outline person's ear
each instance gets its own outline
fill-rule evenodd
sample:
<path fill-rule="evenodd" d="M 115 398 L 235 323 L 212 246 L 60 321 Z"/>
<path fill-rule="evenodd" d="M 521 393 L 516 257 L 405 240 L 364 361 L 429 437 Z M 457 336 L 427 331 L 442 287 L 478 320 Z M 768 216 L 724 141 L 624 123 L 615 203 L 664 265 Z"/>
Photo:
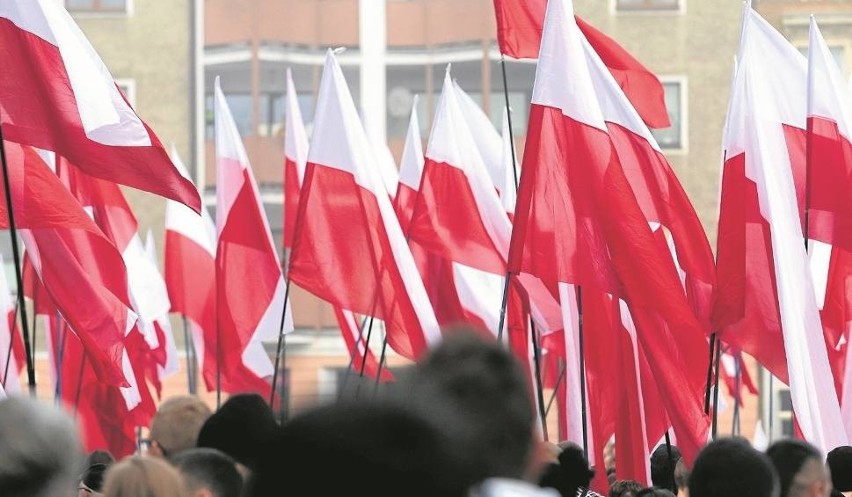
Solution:
<path fill-rule="evenodd" d="M 196 491 L 194 496 L 191 497 L 215 497 L 215 496 L 212 491 L 207 488 L 203 487 Z"/>

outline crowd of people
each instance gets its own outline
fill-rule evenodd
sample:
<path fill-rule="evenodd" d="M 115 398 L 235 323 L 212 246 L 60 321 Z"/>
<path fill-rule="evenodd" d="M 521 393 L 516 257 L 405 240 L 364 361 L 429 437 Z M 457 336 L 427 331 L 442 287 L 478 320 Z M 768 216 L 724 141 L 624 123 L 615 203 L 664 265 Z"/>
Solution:
<path fill-rule="evenodd" d="M 117 461 L 105 450 L 83 454 L 73 418 L 60 408 L 25 397 L 12 397 L 0 402 L 0 497 L 267 497 L 291 495 L 332 496 L 344 492 L 354 495 L 432 497 L 555 497 L 596 496 L 589 488 L 598 468 L 590 466 L 582 448 L 572 443 L 551 444 L 542 442 L 524 371 L 507 349 L 460 329 L 450 335 L 380 395 L 314 407 L 280 424 L 264 399 L 256 394 L 234 394 L 215 412 L 194 395 L 170 398 L 161 404 L 140 453 Z M 688 469 L 676 446 L 660 445 L 650 457 L 651 487 L 609 475 L 609 497 L 673 496 L 708 497 L 825 497 L 852 494 L 852 447 L 839 447 L 825 456 L 814 447 L 800 440 L 778 440 L 762 453 L 740 438 L 721 438 L 708 443 Z"/>

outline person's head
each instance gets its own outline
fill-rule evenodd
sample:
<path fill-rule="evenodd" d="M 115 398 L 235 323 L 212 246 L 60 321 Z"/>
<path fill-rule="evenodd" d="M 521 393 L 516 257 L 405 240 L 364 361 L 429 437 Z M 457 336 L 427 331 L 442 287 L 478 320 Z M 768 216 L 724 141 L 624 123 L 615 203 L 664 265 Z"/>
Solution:
<path fill-rule="evenodd" d="M 610 485 L 608 497 L 636 497 L 639 492 L 645 488 L 643 485 L 636 481 L 630 480 L 617 480 Z"/>
<path fill-rule="evenodd" d="M 650 459 L 651 480 L 653 486 L 659 489 L 667 489 L 671 491 L 677 491 L 674 475 L 677 462 L 681 459 L 681 452 L 676 446 L 672 445 L 660 444 L 653 452 Z M 669 450 L 671 454 L 669 458 Z"/>
<path fill-rule="evenodd" d="M 250 473 L 258 463 L 263 448 L 278 431 L 279 427 L 272 410 L 265 399 L 256 393 L 231 395 L 219 410 L 208 418 L 201 428 L 197 442 L 198 447 L 217 449 L 234 459 L 243 474 Z"/>
<path fill-rule="evenodd" d="M 85 466 L 91 466 L 97 464 L 104 464 L 108 466 L 115 462 L 115 458 L 109 451 L 105 450 L 94 450 L 86 457 Z"/>
<path fill-rule="evenodd" d="M 690 497 L 727 497 L 738 495 L 753 497 L 780 497 L 780 489 L 777 473 L 768 457 L 753 448 L 744 438 L 723 438 L 711 442 L 703 448 L 696 459 L 689 476 L 688 487 Z"/>
<path fill-rule="evenodd" d="M 131 456 L 111 466 L 106 474 L 103 491 L 104 497 L 187 497 L 181 478 L 176 469 L 160 458 L 137 456 Z"/>
<path fill-rule="evenodd" d="M 110 464 L 100 463 L 96 463 L 88 466 L 83 472 L 79 479 L 78 486 L 78 497 L 98 497 L 103 495 L 103 486 L 104 478 Z"/>
<path fill-rule="evenodd" d="M 404 406 L 390 402 L 375 401 L 370 403 L 336 404 L 314 408 L 299 415 L 283 425 L 268 457 L 261 461 L 249 485 L 251 497 L 279 497 L 282 486 L 308 489 L 311 495 L 343 495 L 358 489 L 359 482 L 369 482 L 366 493 L 374 497 L 390 497 L 400 495 L 411 497 L 430 497 L 434 496 L 461 497 L 467 495 L 468 482 L 460 478 L 449 447 L 451 442 L 431 420 Z"/>
<path fill-rule="evenodd" d="M 827 455 L 827 463 L 830 469 L 833 485 L 836 490 L 846 496 L 852 496 L 852 447 L 848 446 L 841 446 L 830 451 Z"/>
<path fill-rule="evenodd" d="M 149 438 L 150 438 L 149 454 L 158 457 L 168 457 L 176 454 L 181 451 L 195 447 L 200 429 L 211 414 L 210 408 L 198 397 L 191 395 L 182 395 L 167 399 L 160 405 L 151 423 Z"/>
<path fill-rule="evenodd" d="M 777 441 L 767 448 L 766 454 L 772 462 L 779 476 L 782 497 L 829 497 L 832 487 L 830 477 L 827 469 L 823 463 L 820 451 L 813 446 L 805 442 L 791 439 Z"/>
<path fill-rule="evenodd" d="M 77 429 L 70 416 L 57 407 L 28 398 L 15 396 L 0 401 L 0 494 L 4 497 L 65 497 L 74 486 L 82 466 L 83 455 L 77 435 Z"/>
<path fill-rule="evenodd" d="M 587 488 L 595 473 L 590 467 L 587 459 L 582 448 L 572 442 L 563 447 L 558 457 L 559 463 L 566 480 L 575 490 L 580 487 Z"/>
<path fill-rule="evenodd" d="M 476 332 L 463 328 L 448 330 L 443 341 L 431 350 L 414 367 L 404 388 L 407 401 L 430 418 L 436 420 L 447 432 L 459 453 L 460 460 L 473 484 L 491 477 L 537 480 L 538 467 L 532 469 L 532 457 L 534 442 L 534 416 L 528 384 L 522 368 L 511 353 L 495 341 L 487 341 Z"/>
<path fill-rule="evenodd" d="M 197 448 L 184 451 L 171 458 L 170 462 L 177 468 L 182 477 L 189 497 L 240 497 L 243 486 L 243 480 L 236 468 L 236 464 L 234 460 L 220 451 L 207 448 Z"/>
<path fill-rule="evenodd" d="M 667 489 L 663 489 L 655 487 L 647 487 L 639 491 L 636 495 L 636 497 L 676 497 L 671 491 Z"/>

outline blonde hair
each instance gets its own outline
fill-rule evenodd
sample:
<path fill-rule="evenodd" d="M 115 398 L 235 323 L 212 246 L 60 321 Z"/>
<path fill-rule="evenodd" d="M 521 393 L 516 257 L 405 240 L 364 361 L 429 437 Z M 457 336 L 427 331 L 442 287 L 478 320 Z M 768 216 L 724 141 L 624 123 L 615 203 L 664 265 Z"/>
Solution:
<path fill-rule="evenodd" d="M 113 465 L 107 472 L 104 485 L 103 493 L 105 497 L 188 497 L 179 472 L 162 459 L 140 456 L 133 456 Z"/>
<path fill-rule="evenodd" d="M 199 433 L 204 423 L 211 416 L 211 409 L 199 398 L 192 395 L 184 395 L 169 398 L 162 403 L 152 420 L 149 434 L 151 439 L 157 442 L 165 456 L 171 456 L 181 451 L 196 447 Z"/>

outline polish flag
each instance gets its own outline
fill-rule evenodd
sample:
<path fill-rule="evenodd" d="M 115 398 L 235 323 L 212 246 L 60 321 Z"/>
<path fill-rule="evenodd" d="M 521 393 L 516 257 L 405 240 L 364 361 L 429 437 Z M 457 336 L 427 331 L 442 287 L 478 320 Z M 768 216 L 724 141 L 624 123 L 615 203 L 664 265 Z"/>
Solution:
<path fill-rule="evenodd" d="M 503 153 L 503 139 L 494 127 L 491 121 L 479 105 L 454 81 L 453 83 L 456 96 L 468 129 L 481 158 L 489 177 L 501 196 L 505 193 L 505 163 Z M 517 190 L 513 184 L 511 190 Z"/>
<path fill-rule="evenodd" d="M 512 220 L 513 219 L 517 200 L 516 159 L 512 142 L 513 138 L 509 126 L 509 111 L 504 110 L 501 133 L 502 143 L 502 154 L 501 159 L 503 163 L 503 176 L 502 185 L 499 189 L 501 193 L 501 200 L 505 210 Z"/>
<path fill-rule="evenodd" d="M 724 352 L 720 360 L 722 368 L 720 372 L 723 380 L 731 396 L 742 406 L 744 405 L 742 391 L 744 389 L 752 395 L 758 395 L 758 390 L 743 360 L 742 352 L 732 351 L 730 352 Z"/>
<path fill-rule="evenodd" d="M 665 128 L 671 125 L 664 99 L 664 88 L 656 76 L 613 39 L 577 16 L 576 22 L 585 37 L 610 71 L 646 123 L 653 128 Z M 534 59 L 539 57 L 547 0 L 494 0 L 494 4 L 497 22 L 497 33 L 498 43 L 501 53 L 519 59 Z"/>
<path fill-rule="evenodd" d="M 169 317 L 170 303 L 168 309 L 151 322 L 157 337 L 158 345 L 155 351 L 157 359 L 157 373 L 160 381 L 177 373 L 180 367 L 177 349 Z M 150 230 L 146 233 L 145 252 L 148 257 L 153 274 L 162 286 L 166 298 L 168 301 L 168 292 L 165 285 L 165 281 L 160 271 L 153 234 Z"/>
<path fill-rule="evenodd" d="M 287 82 L 285 135 L 284 190 L 284 248 L 292 247 L 299 202 L 300 189 L 304 179 L 309 144 L 300 109 L 291 70 L 287 69 Z"/>
<path fill-rule="evenodd" d="M 294 283 L 338 307 L 384 320 L 390 345 L 400 354 L 411 359 L 418 357 L 440 339 L 440 330 L 413 258 L 385 187 L 376 169 L 372 146 L 360 122 L 341 70 L 333 54 L 328 51 L 315 114 L 314 128 L 288 275 Z"/>
<path fill-rule="evenodd" d="M 0 319 L 0 390 L 5 389 L 6 394 L 16 394 L 21 392 L 20 374 L 26 363 L 25 352 L 23 344 L 23 338 L 17 326 L 16 309 L 8 284 L 5 271 L 0 271 L 0 317 L 5 315 L 6 319 Z M 4 267 L 2 257 L 0 257 L 0 267 Z"/>
<path fill-rule="evenodd" d="M 0 6 L 0 54 L 7 69 L 0 76 L 3 136 L 6 140 L 53 151 L 67 158 L 87 174 L 130 186 L 183 202 L 197 211 L 200 207 L 200 198 L 190 182 L 183 178 L 172 165 L 164 148 L 154 133 L 136 114 L 120 91 L 106 67 L 82 32 L 60 3 L 53 0 L 10 0 Z"/>
<path fill-rule="evenodd" d="M 5 146 L 13 198 L 15 220 L 32 266 L 53 301 L 79 337 L 97 376 L 103 382 L 114 385 L 128 385 L 123 368 L 127 365 L 123 342 L 125 334 L 134 326 L 136 316 L 127 297 L 127 280 L 120 254 L 54 174 L 42 158 L 31 147 L 5 142 Z M 8 227 L 5 199 L 0 206 L 0 226 Z"/>
<path fill-rule="evenodd" d="M 806 185 L 808 235 L 810 239 L 841 247 L 845 250 L 852 251 L 852 206 L 848 201 L 852 192 L 852 144 L 850 140 L 852 128 L 852 92 L 841 71 L 834 59 L 813 17 L 811 17 L 808 73 L 807 148 Z"/>
<path fill-rule="evenodd" d="M 164 277 L 171 303 L 171 311 L 182 315 L 189 321 L 200 369 L 208 391 L 216 390 L 217 359 L 216 354 L 216 282 L 215 269 L 216 247 L 216 226 L 203 203 L 200 216 L 184 205 L 173 201 L 167 202 L 165 217 Z M 184 176 L 189 174 L 174 148 L 171 153 L 173 161 Z M 223 375 L 223 385 L 227 383 L 227 376 Z"/>
<path fill-rule="evenodd" d="M 400 164 L 399 179 L 399 184 L 394 202 L 394 207 L 402 229 L 407 236 L 409 224 L 411 219 L 418 194 L 424 165 L 424 160 L 418 116 L 416 109 L 418 98 L 415 95 Z"/>
<path fill-rule="evenodd" d="M 837 394 L 832 383 L 825 381 L 831 374 L 811 272 L 805 247 L 794 176 L 797 166 L 796 141 L 788 141 L 791 128 L 805 129 L 806 110 L 803 95 L 807 94 L 806 59 L 750 7 L 744 8 L 744 26 L 737 69 L 726 128 L 718 252 L 720 296 L 717 300 L 716 316 L 725 317 L 724 339 L 763 361 L 769 351 L 775 366 L 786 364 L 794 411 L 805 438 L 824 452 L 848 442 L 843 425 Z"/>
<path fill-rule="evenodd" d="M 604 65 L 587 46 L 575 21 L 570 1 L 558 0 L 549 3 L 535 85 L 509 265 L 512 274 L 529 273 L 545 281 L 569 283 L 613 295 L 620 295 L 627 303 L 637 329 L 639 346 L 655 365 L 654 380 L 669 401 L 668 413 L 686 458 L 690 461 L 705 443 L 709 421 L 703 411 L 703 383 L 696 371 L 701 363 L 691 363 L 673 349 L 685 337 L 694 342 L 704 332 L 688 302 L 672 257 L 653 232 L 628 176 L 634 163 L 622 164 L 618 138 L 611 135 L 611 123 L 606 120 L 612 113 L 623 112 L 611 98 L 618 86 L 598 87 L 607 81 Z"/>
<path fill-rule="evenodd" d="M 362 330 L 363 322 L 359 324 L 357 319 L 352 312 L 335 307 L 334 312 L 349 353 L 353 360 L 352 365 L 352 370 L 358 372 L 363 371 L 366 376 L 375 380 L 378 375 L 379 369 L 379 363 L 366 341 L 366 332 Z M 385 382 L 393 380 L 393 376 L 390 372 L 386 364 L 382 366 L 381 377 L 381 381 Z"/>
<path fill-rule="evenodd" d="M 410 227 L 410 238 L 428 250 L 447 259 L 472 268 L 502 276 L 506 275 L 506 256 L 511 235 L 511 224 L 501 203 L 470 129 L 465 120 L 463 108 L 451 79 L 448 68 L 425 155 L 425 165 Z"/>
<path fill-rule="evenodd" d="M 292 313 L 288 305 L 286 319 L 283 314 L 285 306 L 285 286 L 278 257 L 254 177 L 241 139 L 217 77 L 214 95 L 215 139 L 217 170 L 217 207 L 216 212 L 218 243 L 216 252 L 217 336 L 217 355 L 221 360 L 222 375 L 232 375 L 245 366 L 259 378 L 270 378 L 274 373 L 272 364 L 262 342 L 276 340 L 280 333 L 293 332 Z"/>

